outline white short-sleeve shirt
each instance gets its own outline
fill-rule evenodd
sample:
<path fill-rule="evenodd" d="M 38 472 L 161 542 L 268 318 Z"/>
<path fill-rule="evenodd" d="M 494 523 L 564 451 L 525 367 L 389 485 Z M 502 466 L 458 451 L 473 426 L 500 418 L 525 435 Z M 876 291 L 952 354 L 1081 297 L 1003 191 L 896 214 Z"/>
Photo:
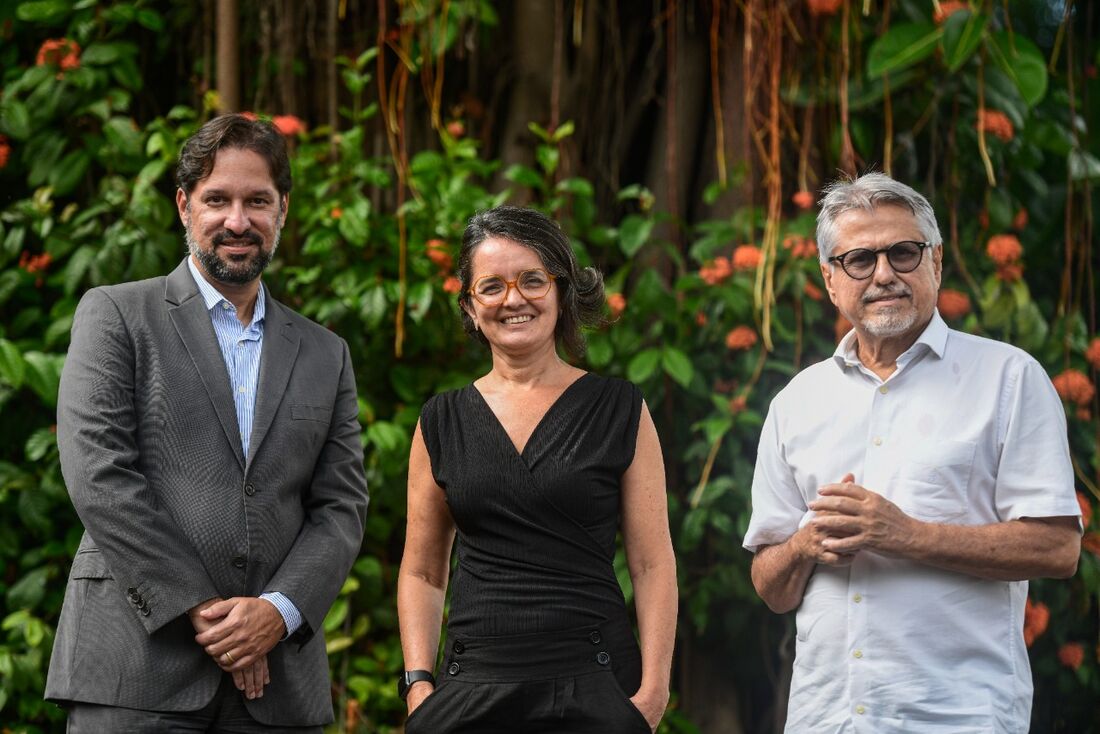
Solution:
<path fill-rule="evenodd" d="M 981 525 L 1028 517 L 1078 516 L 1064 410 L 1043 368 L 1029 355 L 1013 346 L 949 329 L 936 312 L 917 342 L 898 359 L 896 371 L 883 381 L 858 361 L 854 331 L 842 340 L 833 357 L 804 370 L 774 399 L 762 431 L 752 490 L 753 513 L 743 545 L 750 550 L 784 542 L 814 514 L 806 508 L 820 487 L 853 472 L 856 483 L 883 495 L 913 517 L 927 522 Z M 796 614 L 796 652 L 787 723 L 787 732 L 920 732 L 924 734 L 1027 733 L 1033 685 L 1022 632 L 1027 583 L 985 580 L 865 551 L 848 567 L 816 566 Z"/>

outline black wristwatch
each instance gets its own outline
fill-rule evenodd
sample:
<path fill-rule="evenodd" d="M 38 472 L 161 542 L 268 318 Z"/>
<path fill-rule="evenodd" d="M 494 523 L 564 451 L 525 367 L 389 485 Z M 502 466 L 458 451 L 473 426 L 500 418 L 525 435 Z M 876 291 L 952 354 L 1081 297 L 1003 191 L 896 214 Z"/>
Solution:
<path fill-rule="evenodd" d="M 429 671 L 425 670 L 413 670 L 409 671 L 404 671 L 397 681 L 397 689 L 399 697 L 404 701 L 407 697 L 408 691 L 412 684 L 421 681 L 429 681 L 434 687 L 435 683 L 434 675 Z"/>

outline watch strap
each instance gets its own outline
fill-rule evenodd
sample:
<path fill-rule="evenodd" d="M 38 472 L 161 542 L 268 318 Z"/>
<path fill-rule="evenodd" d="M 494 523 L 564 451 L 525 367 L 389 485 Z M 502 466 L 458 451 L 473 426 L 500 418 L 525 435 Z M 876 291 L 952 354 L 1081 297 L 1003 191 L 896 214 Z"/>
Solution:
<path fill-rule="evenodd" d="M 408 690 L 414 683 L 422 681 L 427 681 L 435 685 L 435 678 L 431 671 L 425 670 L 412 670 L 403 672 L 398 681 L 398 692 L 400 697 L 404 700 L 407 696 Z"/>

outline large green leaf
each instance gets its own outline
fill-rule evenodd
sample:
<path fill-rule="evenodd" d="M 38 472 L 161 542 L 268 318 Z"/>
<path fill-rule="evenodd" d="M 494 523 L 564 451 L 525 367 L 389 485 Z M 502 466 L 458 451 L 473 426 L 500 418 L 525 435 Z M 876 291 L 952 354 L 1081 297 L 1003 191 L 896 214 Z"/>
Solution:
<path fill-rule="evenodd" d="M 0 338 L 0 377 L 12 387 L 19 388 L 23 383 L 26 371 L 26 365 L 19 349 L 12 342 Z"/>
<path fill-rule="evenodd" d="M 943 56 L 944 63 L 950 71 L 954 72 L 961 68 L 977 49 L 981 43 L 988 21 L 988 17 L 980 13 L 972 13 L 967 11 L 953 13 L 945 22 L 942 40 Z"/>
<path fill-rule="evenodd" d="M 1034 43 L 1022 35 L 1002 31 L 989 34 L 987 45 L 991 57 L 997 65 L 1014 83 L 1029 106 L 1033 106 L 1043 99 L 1046 93 L 1048 82 L 1046 63 L 1042 54 Z"/>
<path fill-rule="evenodd" d="M 626 216 L 620 225 L 619 231 L 620 247 L 624 254 L 631 258 L 646 243 L 653 228 L 654 224 L 653 220 L 634 214 Z"/>
<path fill-rule="evenodd" d="M 661 360 L 661 351 L 656 349 L 650 348 L 638 353 L 630 362 L 627 368 L 627 376 L 630 381 L 636 383 L 643 382 L 653 375 L 657 368 Z"/>
<path fill-rule="evenodd" d="M 22 21 L 52 24 L 63 19 L 68 13 L 70 4 L 64 0 L 40 0 L 32 2 L 23 2 L 16 9 L 16 17 Z"/>
<path fill-rule="evenodd" d="M 904 69 L 915 64 L 931 55 L 937 46 L 943 31 L 932 23 L 907 23 L 896 25 L 873 43 L 868 54 L 867 67 L 867 76 L 875 78 L 884 74 Z"/>
<path fill-rule="evenodd" d="M 1100 161 L 1090 153 L 1080 148 L 1077 148 L 1069 152 L 1068 161 L 1068 165 L 1070 176 L 1075 181 L 1095 179 L 1100 178 Z"/>
<path fill-rule="evenodd" d="M 694 368 L 691 361 L 684 352 L 674 347 L 666 346 L 661 354 L 661 361 L 665 372 L 682 387 L 688 387 L 694 375 Z"/>
<path fill-rule="evenodd" d="M 7 99 L 0 108 L 0 129 L 15 140 L 23 140 L 29 137 L 31 133 L 30 118 L 28 110 L 23 103 L 15 99 Z"/>

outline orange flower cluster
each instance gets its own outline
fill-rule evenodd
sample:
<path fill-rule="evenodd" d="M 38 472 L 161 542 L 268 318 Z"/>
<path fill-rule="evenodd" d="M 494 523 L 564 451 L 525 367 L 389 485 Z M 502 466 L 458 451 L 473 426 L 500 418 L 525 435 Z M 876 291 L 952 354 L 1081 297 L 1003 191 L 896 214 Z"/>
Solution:
<path fill-rule="evenodd" d="M 1022 230 L 1026 228 L 1029 221 L 1029 214 L 1026 208 L 1020 208 L 1014 216 L 1012 223 L 1012 227 L 1016 230 Z"/>
<path fill-rule="evenodd" d="M 737 247 L 734 251 L 732 257 L 731 264 L 734 271 L 742 271 L 753 270 L 757 268 L 761 262 L 763 258 L 761 250 L 754 245 L 746 244 Z"/>
<path fill-rule="evenodd" d="M 11 147 L 6 136 L 0 134 L 0 169 L 6 167 L 10 157 Z"/>
<path fill-rule="evenodd" d="M 707 284 L 712 286 L 720 283 L 727 279 L 733 272 L 732 264 L 728 258 L 719 256 L 704 264 L 699 272 L 700 276 Z"/>
<path fill-rule="evenodd" d="M 42 253 L 38 255 L 31 255 L 28 251 L 23 251 L 20 256 L 19 263 L 19 267 L 29 274 L 45 273 L 52 261 L 52 256 L 48 253 Z"/>
<path fill-rule="evenodd" d="M 988 256 L 998 265 L 1006 265 L 1016 261 L 1023 255 L 1023 249 L 1019 239 L 1014 235 L 1006 234 L 992 236 L 987 243 L 986 250 Z"/>
<path fill-rule="evenodd" d="M 1096 392 L 1095 387 L 1089 378 L 1079 370 L 1073 369 L 1067 369 L 1052 379 L 1053 384 L 1060 397 L 1065 401 L 1072 403 L 1080 407 L 1086 407 L 1092 400 Z"/>
<path fill-rule="evenodd" d="M 956 12 L 963 10 L 968 9 L 968 3 L 960 0 L 945 0 L 939 3 L 939 8 L 934 11 L 933 19 L 936 24 L 941 24 L 949 17 Z"/>
<path fill-rule="evenodd" d="M 744 395 L 740 395 L 733 398 L 729 401 L 729 409 L 731 414 L 735 415 L 744 411 L 747 407 L 747 397 Z"/>
<path fill-rule="evenodd" d="M 947 319 L 957 319 L 962 317 L 969 313 L 971 309 L 970 299 L 965 293 L 952 289 L 944 289 L 940 290 L 937 301 L 937 307 L 942 316 Z"/>
<path fill-rule="evenodd" d="M 330 213 L 331 218 L 335 220 L 339 220 L 342 216 L 342 209 L 338 207 L 333 207 Z"/>
<path fill-rule="evenodd" d="M 627 305 L 627 301 L 622 293 L 609 293 L 606 298 L 612 319 L 618 319 L 625 310 Z"/>
<path fill-rule="evenodd" d="M 461 281 L 456 277 L 452 275 L 445 279 L 442 287 L 445 292 L 452 294 L 458 294 L 461 290 Z"/>
<path fill-rule="evenodd" d="M 306 132 L 306 125 L 301 119 L 293 115 L 277 115 L 272 118 L 272 124 L 284 137 L 293 137 Z"/>
<path fill-rule="evenodd" d="M 41 44 L 36 57 L 36 65 L 46 65 L 58 67 L 62 71 L 80 68 L 80 46 L 76 42 L 66 38 L 57 39 L 48 39 Z M 63 75 L 59 74 L 58 79 Z"/>
<path fill-rule="evenodd" d="M 1065 666 L 1075 671 L 1079 669 L 1084 660 L 1085 652 L 1083 645 L 1078 642 L 1069 642 L 1062 645 L 1059 649 L 1057 654 L 1060 662 Z"/>
<path fill-rule="evenodd" d="M 1014 128 L 1010 119 L 1002 112 L 992 109 L 979 108 L 977 120 L 975 127 L 999 138 L 1003 141 L 1007 142 L 1012 140 L 1014 136 Z"/>
<path fill-rule="evenodd" d="M 729 332 L 726 336 L 725 342 L 728 349 L 733 350 L 745 350 L 749 349 L 757 343 L 758 337 L 755 331 L 749 326 L 742 325 L 736 327 Z"/>
<path fill-rule="evenodd" d="M 986 247 L 986 253 L 997 266 L 996 277 L 1004 282 L 1017 282 L 1023 275 L 1023 265 L 1018 261 L 1023 253 L 1023 248 L 1017 236 L 1010 234 L 1001 234 L 990 237 Z"/>
<path fill-rule="evenodd" d="M 453 257 L 449 252 L 445 242 L 440 239 L 437 238 L 426 241 L 426 250 L 428 259 L 433 263 L 441 270 L 450 270 L 453 264 Z"/>
<path fill-rule="evenodd" d="M 790 250 L 792 257 L 802 259 L 808 259 L 816 257 L 817 253 L 817 246 L 815 241 L 798 234 L 792 234 L 785 237 L 782 243 L 784 248 Z"/>
<path fill-rule="evenodd" d="M 460 120 L 455 120 L 446 124 L 445 129 L 450 136 L 457 139 L 464 136 L 466 131 L 464 123 Z"/>
<path fill-rule="evenodd" d="M 1034 641 L 1044 633 L 1048 627 L 1050 616 L 1049 608 L 1042 602 L 1033 604 L 1030 597 L 1026 601 L 1024 619 L 1024 628 L 1023 633 L 1026 646 L 1031 647 Z"/>
<path fill-rule="evenodd" d="M 811 191 L 801 190 L 793 194 L 791 199 L 795 206 L 802 210 L 807 210 L 814 206 L 814 197 Z"/>
<path fill-rule="evenodd" d="M 1094 531 L 1095 532 L 1086 533 L 1082 540 L 1082 547 L 1100 558 L 1100 532 Z"/>
<path fill-rule="evenodd" d="M 807 5 L 810 11 L 814 15 L 833 15 L 838 11 L 842 4 L 843 0 L 807 0 Z"/>
<path fill-rule="evenodd" d="M 704 326 L 708 323 L 708 319 L 707 314 L 701 310 L 696 312 L 695 317 L 695 321 L 697 325 L 701 327 Z"/>
<path fill-rule="evenodd" d="M 815 301 L 821 301 L 824 295 L 820 288 L 819 288 L 811 281 L 807 280 L 804 286 L 804 295 L 809 298 Z"/>
<path fill-rule="evenodd" d="M 1085 351 L 1085 358 L 1094 369 L 1100 370 L 1100 337 L 1094 337 L 1089 344 Z"/>
<path fill-rule="evenodd" d="M 1082 516 L 1082 521 L 1083 527 L 1087 528 L 1090 524 L 1093 512 L 1091 504 L 1087 496 L 1079 491 L 1076 494 Z"/>
<path fill-rule="evenodd" d="M 257 114 L 251 111 L 243 111 L 239 113 L 239 114 L 246 119 L 250 121 L 255 121 L 259 119 Z"/>

